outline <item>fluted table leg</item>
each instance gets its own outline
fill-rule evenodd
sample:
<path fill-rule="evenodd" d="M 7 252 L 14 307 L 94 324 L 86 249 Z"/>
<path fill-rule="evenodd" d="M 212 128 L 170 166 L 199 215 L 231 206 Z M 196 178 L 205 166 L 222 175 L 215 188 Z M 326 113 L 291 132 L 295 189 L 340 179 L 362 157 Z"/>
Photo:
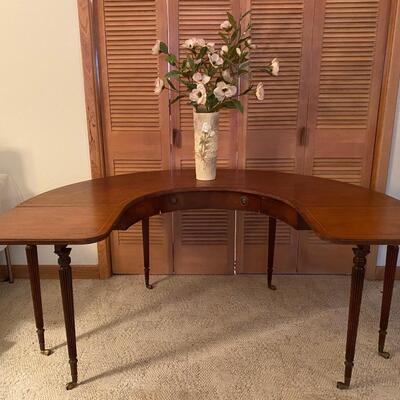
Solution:
<path fill-rule="evenodd" d="M 274 261 L 275 244 L 276 230 L 276 219 L 272 217 L 269 217 L 268 236 L 268 258 L 267 277 L 268 287 L 272 290 L 276 290 L 276 286 L 272 284 L 273 269 Z"/>
<path fill-rule="evenodd" d="M 71 249 L 64 245 L 55 245 L 55 252 L 58 256 L 59 272 L 59 276 L 61 291 L 65 324 L 69 359 L 72 381 L 66 384 L 66 389 L 69 390 L 77 386 L 77 361 L 76 338 L 74 313 L 73 290 L 71 265 L 70 267 L 71 260 L 70 256 Z"/>
<path fill-rule="evenodd" d="M 385 341 L 387 332 L 392 296 L 394 283 L 399 250 L 399 246 L 389 245 L 387 249 L 384 280 L 380 322 L 379 338 L 378 351 L 381 356 L 387 359 L 390 357 L 390 353 L 384 351 Z"/>
<path fill-rule="evenodd" d="M 37 247 L 34 245 L 27 245 L 25 249 L 28 266 L 28 270 L 30 282 L 32 299 L 37 334 L 41 353 L 48 356 L 53 352 L 49 349 L 45 349 L 44 326 L 41 293 L 40 278 L 38 260 Z"/>
<path fill-rule="evenodd" d="M 366 245 L 359 245 L 355 248 L 353 248 L 354 256 L 351 283 L 350 299 L 348 321 L 348 325 L 346 349 L 344 382 L 337 382 L 337 387 L 340 389 L 345 389 L 349 388 L 354 364 L 354 358 L 357 335 L 358 330 L 359 318 L 362 296 L 365 272 L 366 258 L 370 251 L 370 247 Z"/>
<path fill-rule="evenodd" d="M 144 218 L 141 223 L 142 223 L 142 234 L 143 248 L 144 266 L 145 286 L 149 289 L 153 289 L 153 287 L 149 282 L 150 271 L 149 246 L 149 220 L 148 218 Z"/>

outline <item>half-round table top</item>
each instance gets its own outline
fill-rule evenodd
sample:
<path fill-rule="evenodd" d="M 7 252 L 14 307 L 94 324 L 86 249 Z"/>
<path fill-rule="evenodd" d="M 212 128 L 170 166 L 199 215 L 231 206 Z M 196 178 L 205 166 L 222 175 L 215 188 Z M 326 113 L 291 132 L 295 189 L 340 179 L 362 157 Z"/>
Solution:
<path fill-rule="evenodd" d="M 384 194 L 353 185 L 316 177 L 267 171 L 245 170 L 224 170 L 217 170 L 217 179 L 213 181 L 196 181 L 193 170 L 179 170 L 144 172 L 90 180 L 55 189 L 32 198 L 0 216 L 0 244 L 83 244 L 95 242 L 106 238 L 114 227 L 116 222 L 126 210 L 148 199 L 163 195 L 193 192 L 239 193 L 278 200 L 294 209 L 320 238 L 336 243 L 369 244 L 400 244 L 400 201 Z"/>

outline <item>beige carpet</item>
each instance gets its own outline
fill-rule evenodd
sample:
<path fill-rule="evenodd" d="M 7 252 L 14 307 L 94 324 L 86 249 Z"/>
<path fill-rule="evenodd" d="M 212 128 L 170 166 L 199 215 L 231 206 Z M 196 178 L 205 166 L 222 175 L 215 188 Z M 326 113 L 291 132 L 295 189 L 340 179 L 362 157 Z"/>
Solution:
<path fill-rule="evenodd" d="M 47 344 L 56 350 L 49 358 L 39 354 L 35 332 L 28 281 L 20 280 L 12 285 L 0 283 L 0 399 L 80 399 L 201 400 L 328 399 L 400 399 L 400 285 L 396 283 L 387 347 L 392 353 L 392 359 L 386 361 L 377 355 L 377 335 L 382 282 L 367 282 L 364 294 L 352 389 L 343 393 L 335 388 L 337 378 L 342 380 L 349 283 L 349 277 L 311 277 L 279 276 L 274 279 L 279 289 L 275 292 L 266 289 L 264 276 L 199 276 L 153 277 L 158 283 L 153 292 L 144 288 L 141 277 L 113 277 L 106 281 L 75 281 L 75 292 L 80 386 L 68 393 L 63 388 L 69 377 L 62 312 L 57 281 L 42 282 Z"/>

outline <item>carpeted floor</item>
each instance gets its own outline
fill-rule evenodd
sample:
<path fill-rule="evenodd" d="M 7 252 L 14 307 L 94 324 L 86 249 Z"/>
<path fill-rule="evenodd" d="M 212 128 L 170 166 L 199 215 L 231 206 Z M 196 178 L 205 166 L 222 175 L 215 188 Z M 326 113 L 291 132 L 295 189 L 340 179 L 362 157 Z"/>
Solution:
<path fill-rule="evenodd" d="M 152 277 L 158 283 L 153 291 L 145 290 L 141 276 L 123 276 L 104 281 L 75 281 L 75 292 L 80 386 L 68 393 L 63 388 L 69 376 L 62 311 L 57 281 L 43 281 L 42 286 L 47 344 L 56 350 L 49 358 L 39 353 L 34 326 L 28 281 L 20 280 L 11 285 L 0 283 L 0 399 L 54 400 L 58 399 L 223 400 L 300 399 L 304 400 L 357 399 L 400 400 L 400 287 L 396 282 L 387 345 L 393 356 L 389 361 L 377 356 L 377 338 L 382 282 L 366 282 L 351 390 L 341 392 L 336 389 L 336 381 L 343 377 L 349 282 L 349 277 L 320 277 L 278 276 L 273 279 L 279 290 L 273 292 L 266 288 L 264 276 L 194 276 Z"/>

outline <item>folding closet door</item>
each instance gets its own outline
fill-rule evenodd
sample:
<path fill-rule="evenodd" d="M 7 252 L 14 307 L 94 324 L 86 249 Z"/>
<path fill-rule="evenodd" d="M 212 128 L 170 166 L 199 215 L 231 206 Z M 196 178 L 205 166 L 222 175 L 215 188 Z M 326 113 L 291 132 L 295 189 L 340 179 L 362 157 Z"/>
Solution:
<path fill-rule="evenodd" d="M 316 2 L 313 39 L 313 66 L 308 113 L 305 173 L 312 175 L 341 181 L 366 187 L 370 185 L 373 154 L 380 92 L 385 54 L 389 0 L 325 0 Z M 317 238 L 314 234 L 302 232 L 300 242 L 298 271 L 302 273 L 340 273 L 349 272 L 351 267 L 351 250 L 349 246 L 330 245 Z"/>
<path fill-rule="evenodd" d="M 234 212 L 223 210 L 210 210 L 191 210 L 174 213 L 174 272 L 178 274 L 229 274 L 233 273 L 234 247 Z M 227 19 L 226 11 L 238 16 L 240 2 L 233 0 L 169 0 L 169 11 L 170 37 L 169 43 L 171 50 L 182 58 L 185 54 L 182 44 L 187 39 L 193 37 L 203 38 L 208 42 L 215 42 L 217 47 L 221 47 L 222 43 L 218 33 L 221 23 Z M 187 104 L 187 98 L 183 98 L 172 106 L 171 113 L 174 135 L 173 157 L 175 169 L 194 168 L 193 113 L 192 106 Z M 237 152 L 237 113 L 226 110 L 222 112 L 220 118 L 218 160 L 218 168 L 235 168 Z"/>
<path fill-rule="evenodd" d="M 265 101 L 258 101 L 254 95 L 249 95 L 244 105 L 246 111 L 241 120 L 242 131 L 239 148 L 239 164 L 241 168 L 278 171 L 292 173 L 303 173 L 304 147 L 302 139 L 306 122 L 311 56 L 310 58 L 312 26 L 314 7 L 314 0 L 244 0 L 241 5 L 243 11 L 251 9 L 252 36 L 253 42 L 257 47 L 251 52 L 250 67 L 252 74 L 252 82 L 263 81 L 265 89 Z M 238 213 L 237 268 L 238 273 L 258 273 L 266 271 L 267 249 L 268 217 L 253 213 Z M 284 272 L 296 272 L 298 243 L 298 233 L 287 225 L 278 221 L 277 226 L 275 260 L 275 271 Z M 267 77 L 265 73 L 257 71 L 275 57 L 279 58 L 281 69 L 278 77 Z"/>
<path fill-rule="evenodd" d="M 95 3 L 99 53 L 100 82 L 103 100 L 102 113 L 108 175 L 116 175 L 142 171 L 168 169 L 170 165 L 170 137 L 168 99 L 168 94 L 164 93 L 159 98 L 153 94 L 155 77 L 166 72 L 166 63 L 150 52 L 157 38 L 167 41 L 168 28 L 166 18 L 167 9 L 165 0 L 100 0 Z M 125 231 L 114 232 L 111 236 L 113 273 L 143 273 L 141 229 L 140 223 Z M 150 222 L 150 238 L 151 244 L 150 253 L 152 273 L 169 273 L 172 269 L 171 215 L 151 217 Z"/>

